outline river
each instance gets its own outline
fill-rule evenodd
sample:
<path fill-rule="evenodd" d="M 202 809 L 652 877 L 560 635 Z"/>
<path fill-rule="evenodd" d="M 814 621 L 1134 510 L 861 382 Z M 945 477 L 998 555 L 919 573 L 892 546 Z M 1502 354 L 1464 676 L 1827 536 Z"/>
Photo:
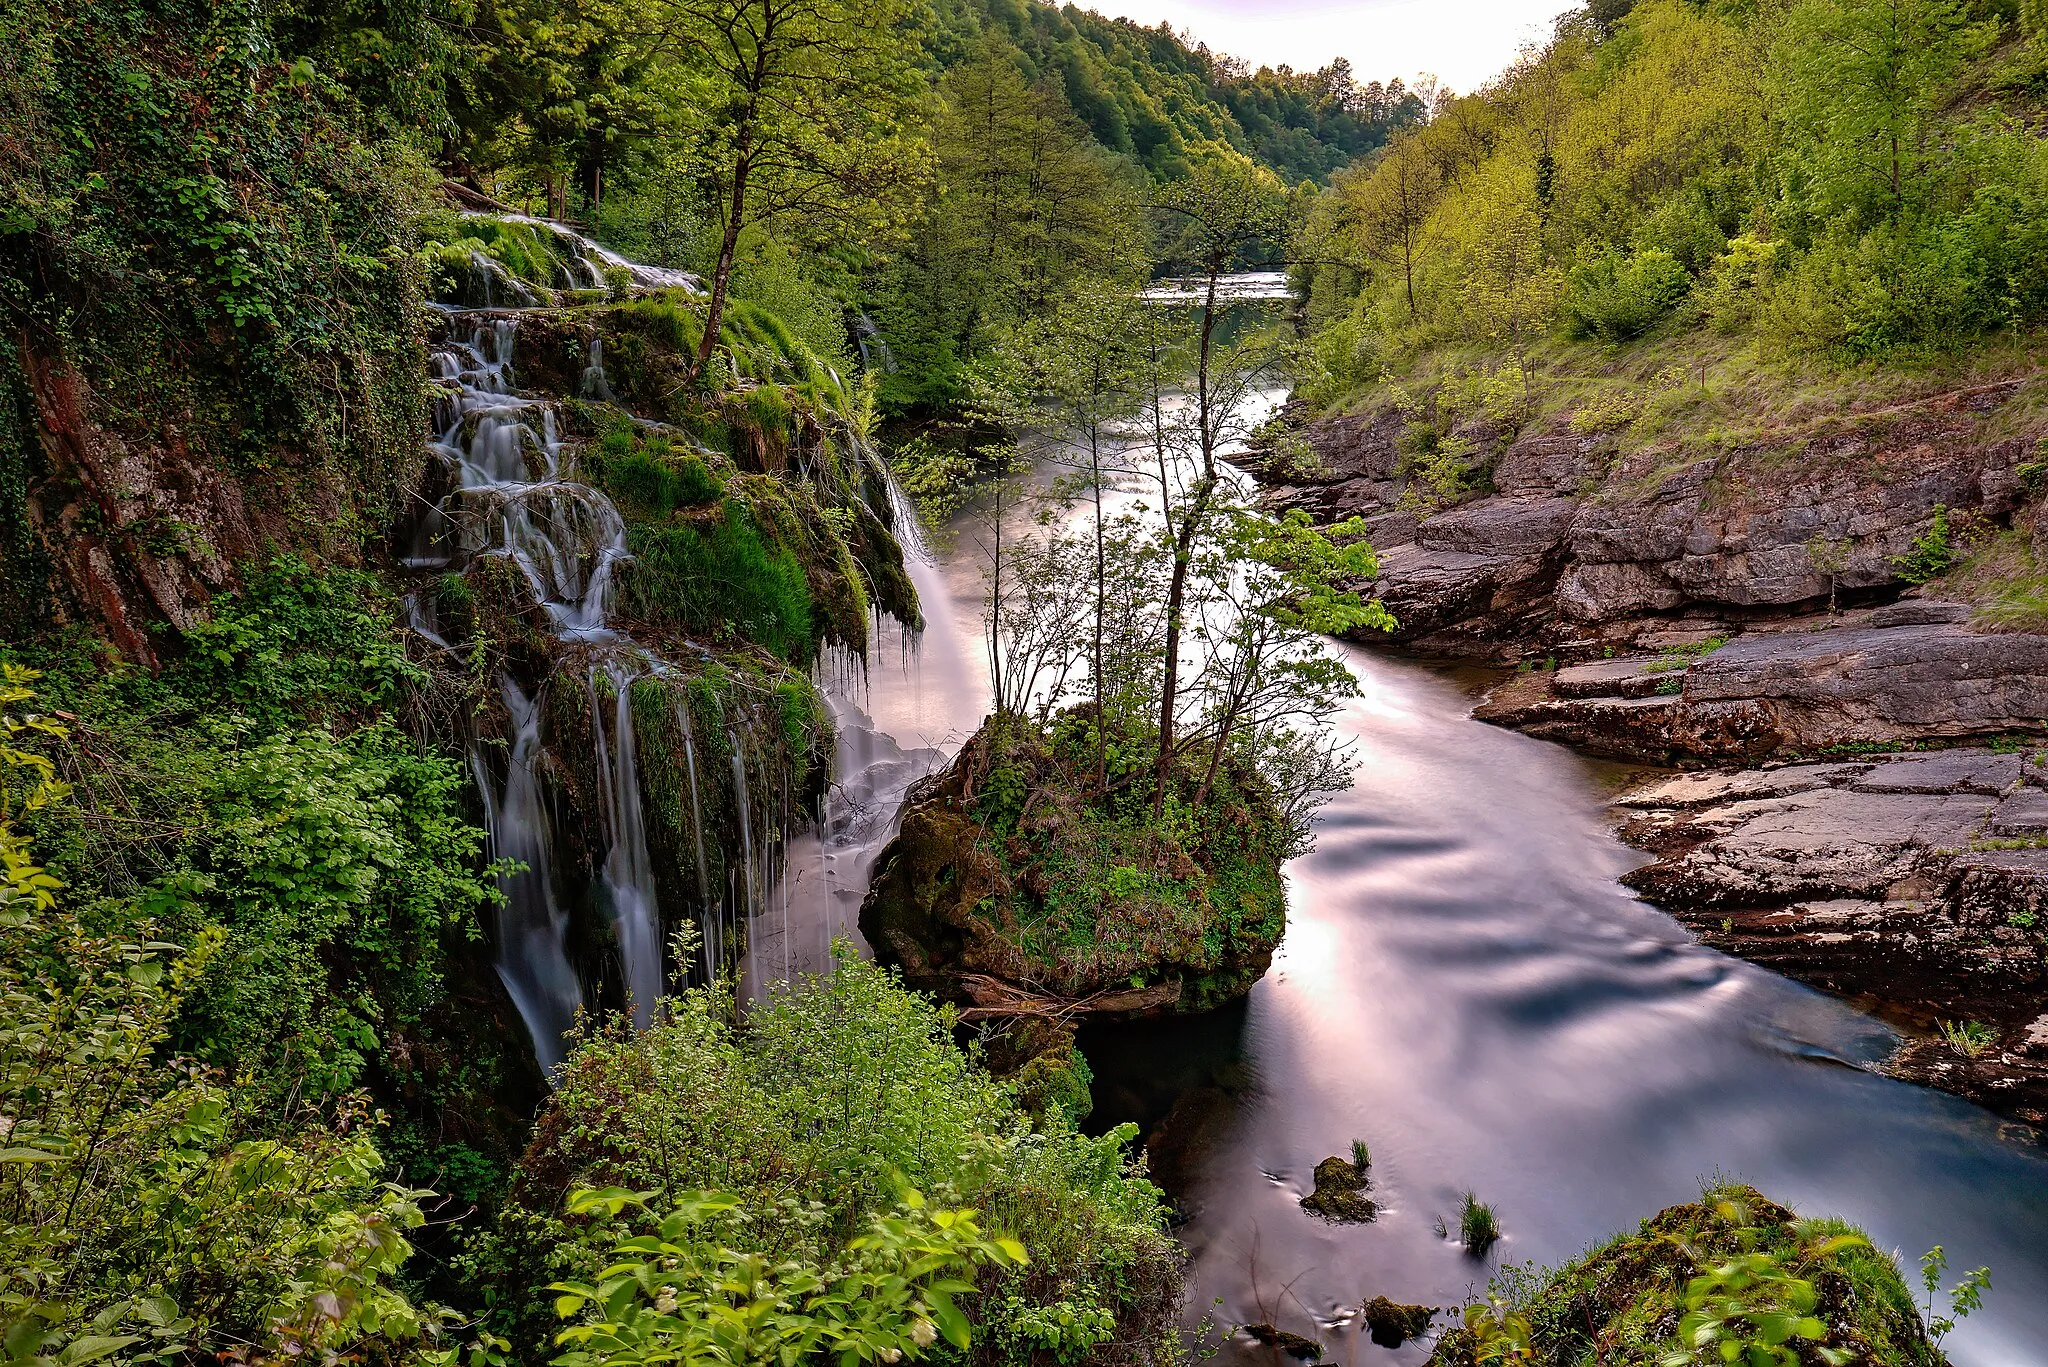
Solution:
<path fill-rule="evenodd" d="M 1481 675 L 1343 647 L 1362 692 L 1337 721 L 1358 747 L 1356 781 L 1323 811 L 1317 848 L 1289 865 L 1289 929 L 1270 971 L 1241 1006 L 1206 1017 L 1089 1028 L 1081 1041 L 1096 1073 L 1094 1129 L 1130 1119 L 1149 1129 L 1182 1100 L 1184 1238 L 1192 1254 L 1190 1310 L 1226 1324 L 1264 1320 L 1323 1340 L 1333 1362 L 1421 1362 L 1428 1346 L 1372 1347 L 1350 1317 L 1372 1295 L 1450 1307 L 1481 1291 L 1502 1262 L 1554 1264 L 1670 1204 L 1696 1198 L 1704 1177 L 1738 1177 L 1808 1214 L 1838 1214 L 1863 1226 L 1909 1268 L 1931 1244 L 1947 1246 L 1951 1268 L 1991 1267 L 1988 1302 L 1948 1342 L 1958 1367 L 2027 1367 L 2048 1362 L 2048 1159 L 2026 1133 L 1965 1102 L 1874 1074 L 1896 1038 L 1887 1026 L 1845 1004 L 1705 947 L 1615 880 L 1641 857 L 1615 840 L 1601 808 L 1619 773 L 1565 749 L 1471 720 Z M 840 772 L 821 845 L 793 852 L 780 925 L 761 928 L 767 974 L 822 967 L 831 935 L 855 935 L 859 899 L 908 783 L 950 754 L 986 712 L 978 538 L 965 520 L 913 565 L 930 624 L 917 649 L 885 631 L 864 677 L 845 672 L 829 691 L 843 728 Z M 1318 1159 L 1347 1152 L 1354 1137 L 1370 1144 L 1378 1222 L 1325 1225 L 1298 1209 Z M 1467 1189 L 1496 1206 L 1507 1236 L 1484 1266 L 1435 1232 Z"/>

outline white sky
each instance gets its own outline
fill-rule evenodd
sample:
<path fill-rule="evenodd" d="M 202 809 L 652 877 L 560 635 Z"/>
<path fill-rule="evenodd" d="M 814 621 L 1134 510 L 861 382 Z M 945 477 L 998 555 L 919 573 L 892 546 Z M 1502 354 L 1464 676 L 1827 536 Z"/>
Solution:
<path fill-rule="evenodd" d="M 1553 16 L 1572 6 L 1571 0 L 1076 0 L 1080 7 L 1154 26 L 1165 20 L 1216 50 L 1246 59 L 1252 66 L 1288 64 L 1299 70 L 1317 70 L 1339 55 L 1348 58 L 1360 82 L 1400 77 L 1411 84 L 1426 72 L 1463 94 L 1505 67 L 1524 43 L 1547 37 Z"/>

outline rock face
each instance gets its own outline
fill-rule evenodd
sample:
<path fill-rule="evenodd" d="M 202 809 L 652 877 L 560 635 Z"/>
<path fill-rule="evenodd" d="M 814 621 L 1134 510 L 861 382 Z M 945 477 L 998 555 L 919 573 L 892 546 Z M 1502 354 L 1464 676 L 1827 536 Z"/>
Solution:
<path fill-rule="evenodd" d="M 1963 605 L 1910 601 L 1877 611 L 1813 619 L 1737 637 L 1703 655 L 1633 656 L 1523 675 L 1493 692 L 1476 713 L 1480 718 L 1618 757 L 1665 762 L 1689 760 L 1751 760 L 1781 752 L 2041 731 L 2048 723 L 2048 637 L 2028 634 L 1979 634 L 1957 619 L 1969 612 Z"/>
<path fill-rule="evenodd" d="M 1552 649 L 1613 642 L 1615 625 L 1688 606 L 1745 614 L 1825 601 L 1831 589 L 1866 590 L 1898 585 L 1893 563 L 1930 524 L 1936 506 L 1991 523 L 2008 523 L 2023 501 L 2017 466 L 2031 455 L 2038 432 L 2018 436 L 1996 416 L 2022 385 L 2010 381 L 1948 393 L 1892 408 L 1761 433 L 1742 441 L 1694 447 L 1665 442 L 1622 455 L 1612 436 L 1574 433 L 1567 422 L 1501 440 L 1477 428 L 1461 436 L 1496 449 L 1485 494 L 1448 508 L 1436 508 L 1404 479 L 1401 444 L 1408 420 L 1391 407 L 1318 419 L 1303 429 L 1315 461 L 1278 468 L 1250 461 L 1275 506 L 1304 508 L 1321 521 L 1362 516 L 1386 561 L 1376 590 L 1402 620 L 1402 637 L 1425 649 L 1482 654 L 1506 635 L 1527 636 Z M 1840 547 L 1832 585 L 1808 548 L 1819 538 Z"/>
<path fill-rule="evenodd" d="M 1660 856 L 1624 879 L 1688 923 L 1710 944 L 1839 994 L 1877 999 L 1926 1030 L 1888 1065 L 1896 1074 L 1954 1091 L 2031 1123 L 2048 1124 L 2048 765 L 2048 751 L 2001 752 L 1964 748 L 1668 778 L 1624 794 L 1616 802 L 1623 838 Z"/>
<path fill-rule="evenodd" d="M 1601 665 L 1596 675 L 1558 674 L 1553 692 L 1527 684 L 1498 695 L 1486 718 L 1631 758 L 1748 759 L 1784 750 L 2048 728 L 2048 637 L 1973 633 L 1967 605 L 1870 602 L 1902 591 L 1895 564 L 1945 507 L 1954 526 L 1989 530 L 2032 523 L 2018 467 L 2034 453 L 2040 422 L 2004 411 L 2024 382 L 2008 381 L 1722 442 L 1662 442 L 1624 453 L 1612 435 L 1574 432 L 1568 420 L 1514 435 L 1469 424 L 1456 435 L 1491 456 L 1487 490 L 1446 508 L 1405 477 L 1402 449 L 1410 420 L 1392 407 L 1316 419 L 1302 430 L 1315 459 L 1249 459 L 1273 506 L 1302 508 L 1321 521 L 1361 516 L 1381 556 L 1382 574 L 1370 587 L 1401 623 L 1391 639 L 1421 653 Z M 1660 679 L 1641 667 L 1672 647 L 1734 637 L 1734 641 L 1680 675 Z M 1837 590 L 1860 606 L 1839 616 L 1823 610 Z"/>

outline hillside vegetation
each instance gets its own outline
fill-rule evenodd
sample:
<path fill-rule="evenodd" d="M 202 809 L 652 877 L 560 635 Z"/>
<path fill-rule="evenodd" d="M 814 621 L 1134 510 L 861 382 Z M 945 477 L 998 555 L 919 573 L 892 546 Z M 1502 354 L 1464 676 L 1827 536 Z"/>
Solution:
<path fill-rule="evenodd" d="M 1306 390 L 1319 404 L 1347 405 L 1453 375 L 1464 411 L 1522 422 L 1547 407 L 1602 409 L 1588 420 L 1649 435 L 1684 420 L 1690 429 L 1770 411 L 1784 417 L 1848 382 L 1868 397 L 1911 390 L 1933 374 L 2026 368 L 2023 338 L 2048 314 L 2048 153 L 2037 128 L 2048 65 L 2034 9 L 1946 0 L 1811 0 L 1765 5 L 1647 1 L 1566 15 L 1553 38 L 1477 94 L 1440 102 L 1429 121 L 1341 174 L 1312 210 L 1303 271 L 1322 364 Z"/>

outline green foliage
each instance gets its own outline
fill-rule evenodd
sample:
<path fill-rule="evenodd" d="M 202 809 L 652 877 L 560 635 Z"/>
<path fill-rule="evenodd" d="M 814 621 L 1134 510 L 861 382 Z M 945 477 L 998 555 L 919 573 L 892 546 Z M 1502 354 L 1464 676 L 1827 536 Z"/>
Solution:
<path fill-rule="evenodd" d="M 1950 522 L 1947 507 L 1937 504 L 1928 528 L 1916 537 L 1906 553 L 1892 560 L 1895 573 L 1903 582 L 1914 585 L 1924 584 L 1945 574 L 1957 561 L 1958 551 L 1952 543 Z"/>
<path fill-rule="evenodd" d="M 352 1101 L 325 1116 L 295 1103 L 277 1112 L 165 1051 L 171 1023 L 222 947 L 217 929 L 193 936 L 187 949 L 155 939 L 146 922 L 135 939 L 94 929 L 56 898 L 57 881 L 34 866 L 13 818 L 66 800 L 44 757 L 0 747 L 0 775 L 10 780 L 0 823 L 0 1112 L 11 1120 L 0 1155 L 0 1335 L 9 1361 L 40 1367 L 77 1367 L 98 1360 L 174 1363 L 205 1353 L 247 1361 L 283 1360 L 304 1353 L 397 1352 L 443 1326 L 439 1313 L 417 1309 L 394 1284 L 425 1194 L 379 1182 L 371 1119 Z M 63 733 L 46 718 L 9 711 L 0 735 Z M 8 665 L 2 706 L 29 702 L 30 673 Z M 12 779 L 25 770 L 30 780 L 17 802 Z"/>
<path fill-rule="evenodd" d="M 1095 1140 L 1079 1134 L 1057 1107 L 1035 1119 L 953 1042 L 951 1013 L 901 989 L 886 971 L 847 956 L 830 976 L 797 984 L 757 1005 L 738 1026 L 725 993 L 702 988 L 668 1000 L 652 1029 L 635 1037 L 622 1028 L 594 1035 L 572 1055 L 538 1127 L 511 1204 L 471 1258 L 472 1274 L 496 1288 L 496 1323 L 517 1342 L 537 1341 L 555 1316 L 536 1288 L 553 1280 L 595 1286 L 608 1259 L 565 1209 L 570 1187 L 623 1187 L 629 1192 L 723 1190 L 748 1219 L 715 1225 L 717 1248 L 766 1273 L 783 1262 L 828 1273 L 877 1219 L 909 1220 L 898 1203 L 905 1184 L 978 1209 L 981 1227 L 1006 1233 L 1032 1250 L 1030 1265 L 990 1261 L 982 1290 L 957 1302 L 973 1328 L 976 1353 L 1030 1330 L 1029 1317 L 1072 1302 L 1115 1314 L 1132 1355 L 1170 1331 L 1178 1312 L 1178 1256 L 1165 1228 L 1160 1196 L 1125 1152 L 1129 1127 Z"/>
<path fill-rule="evenodd" d="M 324 517 L 286 524 L 311 544 L 344 546 L 380 532 L 400 503 L 402 473 L 418 468 L 425 431 L 417 384 L 423 361 L 409 223 L 427 175 L 413 150 L 363 137 L 390 109 L 361 101 L 432 99 L 412 82 L 412 40 L 432 41 L 423 23 L 394 22 L 388 38 L 410 65 L 392 81 L 348 86 L 301 56 L 301 40 L 329 51 L 319 23 L 291 9 L 205 3 L 59 5 L 33 0 L 0 18 L 0 50 L 6 51 L 0 137 L 11 150 L 0 163 L 0 310 L 27 353 L 4 358 L 9 375 L 23 362 L 77 369 L 86 381 L 83 412 L 147 451 L 172 445 L 197 468 L 264 476 L 266 501 L 282 511 L 316 495 L 331 501 Z M 199 560 L 228 548 L 184 545 Z"/>
<path fill-rule="evenodd" d="M 1016 48 L 1026 79 L 1060 89 L 1066 102 L 1104 148 L 1136 158 L 1158 180 L 1181 174 L 1208 145 L 1232 148 L 1262 163 L 1290 183 L 1324 179 L 1347 161 L 1377 148 L 1391 130 L 1424 117 L 1423 101 L 1399 82 L 1358 84 L 1343 58 L 1314 73 L 1261 67 L 1255 73 L 1234 59 L 1190 46 L 1175 33 L 1075 7 L 1003 4 L 998 0 L 944 0 L 932 45 L 947 64 L 974 59 L 987 35 L 997 35 Z"/>
<path fill-rule="evenodd" d="M 933 1209 L 915 1189 L 905 1189 L 895 1210 L 871 1216 L 866 1229 L 821 1265 L 733 1251 L 751 1217 L 740 1198 L 723 1192 L 686 1192 L 674 1198 L 648 1234 L 627 1225 L 608 1265 L 589 1283 L 554 1283 L 558 1315 L 585 1320 L 556 1336 L 567 1351 L 553 1360 L 563 1367 L 624 1367 L 676 1361 L 797 1362 L 815 1353 L 835 1357 L 842 1366 L 920 1356 L 940 1336 L 963 1353 L 971 1347 L 971 1328 L 955 1299 L 973 1292 L 975 1267 L 1020 1268 L 1029 1261 L 1021 1243 L 983 1234 L 972 1210 Z M 567 1213 L 613 1221 L 626 1209 L 647 1207 L 647 1195 L 614 1190 L 571 1192 Z M 829 1217 L 816 1205 L 763 1212 L 769 1219 L 821 1226 Z"/>
<path fill-rule="evenodd" d="M 264 727 L 333 716 L 361 716 L 393 707 L 426 681 L 424 673 L 406 657 L 400 637 L 392 628 L 391 593 L 372 575 L 347 569 L 315 570 L 299 557 L 284 557 L 257 570 L 240 593 L 215 600 L 209 617 L 183 633 L 184 654 L 173 686 L 181 695 L 230 708 Z"/>
<path fill-rule="evenodd" d="M 1430 1360 L 1434 1367 L 1595 1361 L 1620 1367 L 1689 1367 L 1693 1364 L 1885 1363 L 1908 1367 L 1937 1367 L 1944 1362 L 1895 1264 L 1858 1231 L 1834 1220 L 1802 1220 L 1745 1186 L 1716 1186 L 1697 1202 L 1675 1206 L 1552 1272 L 1512 1267 L 1496 1277 L 1485 1300 L 1468 1307 L 1460 1326 L 1443 1336 Z"/>
<path fill-rule="evenodd" d="M 1967 1058 L 1977 1058 L 1996 1042 L 1997 1032 L 1985 1023 L 1973 1020 L 1960 1022 L 1943 1020 L 1937 1024 L 1943 1038 L 1957 1053 Z"/>
<path fill-rule="evenodd" d="M 1666 250 L 1649 249 L 1627 256 L 1607 252 L 1569 270 L 1561 311 L 1567 335 L 1618 343 L 1640 335 L 1669 313 L 1690 290 L 1691 280 L 1683 266 Z"/>
<path fill-rule="evenodd" d="M 642 438 L 628 420 L 607 427 L 593 446 L 582 457 L 582 473 L 614 499 L 630 518 L 664 518 L 677 510 L 705 505 L 723 496 L 726 484 L 698 452 L 678 448 L 667 437 Z"/>
<path fill-rule="evenodd" d="M 1568 338 L 1619 346 L 1658 328 L 1676 334 L 1705 319 L 1772 352 L 1850 358 L 1959 350 L 1995 330 L 2048 320 L 2048 153 L 2030 132 L 2040 92 L 2013 88 L 2010 102 L 1975 95 L 2015 62 L 2016 46 L 1993 50 L 2001 21 L 1951 0 L 1802 0 L 1783 12 L 1646 0 L 1605 19 L 1577 17 L 1487 88 L 1452 102 L 1381 157 L 1346 170 L 1311 206 L 1306 251 L 1318 264 L 1299 270 L 1317 329 L 1402 367 L 1438 348 L 1474 344 L 1527 361 L 1536 338 L 1554 325 Z"/>
<path fill-rule="evenodd" d="M 1501 1236 L 1501 1231 L 1496 1214 L 1491 1206 L 1478 1200 L 1475 1194 L 1468 1191 L 1461 1198 L 1459 1217 L 1459 1240 L 1469 1257 L 1485 1259 Z"/>
<path fill-rule="evenodd" d="M 1982 1307 L 1982 1294 L 1990 1288 L 1989 1268 L 1981 1266 L 1966 1272 L 1961 1280 L 1947 1292 L 1948 1312 L 1937 1315 L 1934 1308 L 1936 1298 L 1940 1293 L 1940 1280 L 1947 1268 L 1947 1255 L 1943 1246 L 1937 1244 L 1921 1257 L 1921 1284 L 1926 1297 L 1924 1314 L 1931 1340 L 1938 1347 L 1959 1322 Z"/>
<path fill-rule="evenodd" d="M 762 645 L 785 659 L 808 660 L 816 648 L 812 597 L 804 566 L 789 548 L 765 540 L 751 505 L 729 496 L 705 519 L 633 527 L 631 542 L 637 564 L 626 581 L 628 610 L 641 619 L 707 635 L 731 634 Z"/>
<path fill-rule="evenodd" d="M 97 914 L 111 925 L 150 925 L 182 941 L 217 933 L 222 943 L 183 993 L 171 1031 L 178 1048 L 275 1095 L 331 1096 L 361 1084 L 394 1038 L 417 1029 L 441 998 L 445 947 L 480 934 L 480 911 L 496 894 L 480 868 L 483 834 L 463 815 L 464 769 L 452 759 L 421 747 L 393 724 L 425 677 L 404 655 L 388 601 L 368 577 L 344 570 L 320 574 L 289 558 L 255 574 L 245 592 L 216 599 L 212 619 L 188 632 L 185 660 L 160 675 L 67 667 L 50 681 L 82 743 L 72 754 L 84 805 L 38 815 L 55 872 L 97 896 Z"/>

